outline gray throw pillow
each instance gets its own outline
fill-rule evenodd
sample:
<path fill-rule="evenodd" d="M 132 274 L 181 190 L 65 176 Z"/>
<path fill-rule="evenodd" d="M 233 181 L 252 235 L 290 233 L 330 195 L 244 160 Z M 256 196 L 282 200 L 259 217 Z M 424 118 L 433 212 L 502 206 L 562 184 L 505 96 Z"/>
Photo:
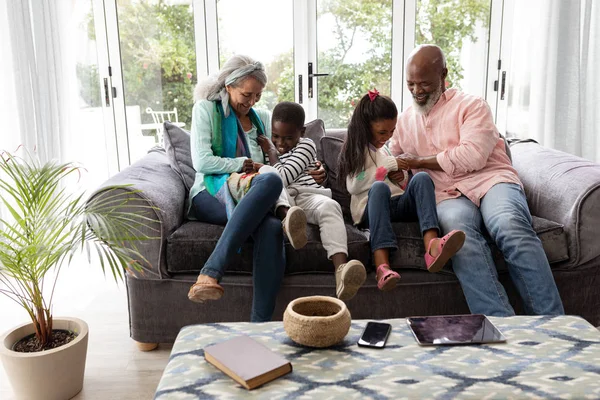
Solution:
<path fill-rule="evenodd" d="M 338 159 L 343 147 L 345 139 L 345 135 L 340 134 L 332 135 L 326 134 L 328 135 L 322 137 L 320 141 L 323 153 L 323 161 L 327 166 L 329 187 L 332 191 L 332 198 L 338 202 L 341 205 L 343 213 L 346 218 L 351 220 L 350 205 L 351 196 L 346 189 L 346 184 L 345 180 L 339 179 L 338 172 L 339 170 Z"/>
<path fill-rule="evenodd" d="M 163 126 L 163 138 L 165 150 L 171 167 L 181 178 L 188 192 L 194 184 L 195 176 L 195 170 L 192 163 L 190 144 L 190 133 L 187 131 L 166 121 Z"/>
<path fill-rule="evenodd" d="M 317 158 L 319 161 L 323 161 L 323 155 L 320 142 L 321 139 L 325 134 L 324 122 L 320 119 L 317 119 L 312 121 L 305 124 L 305 132 L 304 137 L 311 139 L 315 144 L 317 151 Z"/>

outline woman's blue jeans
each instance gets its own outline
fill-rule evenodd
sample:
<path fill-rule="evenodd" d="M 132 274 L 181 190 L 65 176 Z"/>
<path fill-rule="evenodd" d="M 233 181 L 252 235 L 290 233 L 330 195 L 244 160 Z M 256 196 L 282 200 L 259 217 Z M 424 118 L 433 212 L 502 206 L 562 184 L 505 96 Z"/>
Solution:
<path fill-rule="evenodd" d="M 563 306 L 548 262 L 541 242 L 532 227 L 532 220 L 524 192 L 519 185 L 511 183 L 500 183 L 493 186 L 481 200 L 479 208 L 465 196 L 443 201 L 437 207 L 442 233 L 457 229 L 464 231 L 467 237 L 462 248 L 452 259 L 453 269 L 460 282 L 471 312 L 495 316 L 510 316 L 515 314 L 510 304 L 505 290 L 498 280 L 498 274 L 488 242 L 490 237 L 503 254 L 512 280 L 523 301 L 525 310 L 528 314 L 545 315 L 557 315 L 564 314 Z"/>
<path fill-rule="evenodd" d="M 397 250 L 397 239 L 392 227 L 392 222 L 419 222 L 422 233 L 430 229 L 436 229 L 440 232 L 436 209 L 434 184 L 430 176 L 424 172 L 419 172 L 411 178 L 404 194 L 392 197 L 390 188 L 386 183 L 379 181 L 375 182 L 369 191 L 367 204 L 361 224 L 369 224 L 371 252 L 386 248 L 392 250 Z"/>
<path fill-rule="evenodd" d="M 232 258 L 250 236 L 254 240 L 253 255 L 253 281 L 254 289 L 251 318 L 252 322 L 270 321 L 274 310 L 276 297 L 283 278 L 285 267 L 285 255 L 283 234 L 281 221 L 273 215 L 272 210 L 282 190 L 282 181 L 277 174 L 260 174 L 252 180 L 251 188 L 238 204 L 228 222 L 225 207 L 205 190 L 201 192 L 193 198 L 194 213 L 200 221 L 226 226 L 213 252 L 199 273 L 210 276 L 220 281 Z"/>

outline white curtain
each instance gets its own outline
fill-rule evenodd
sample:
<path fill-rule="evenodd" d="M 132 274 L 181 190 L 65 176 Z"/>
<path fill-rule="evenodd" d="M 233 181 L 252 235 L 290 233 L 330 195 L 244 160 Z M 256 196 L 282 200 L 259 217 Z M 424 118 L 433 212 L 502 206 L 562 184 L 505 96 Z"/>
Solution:
<path fill-rule="evenodd" d="M 508 80 L 507 134 L 523 138 L 532 138 L 544 145 L 596 161 L 600 161 L 600 105 L 600 2 L 591 0 L 532 0 L 528 1 L 515 1 L 514 17 L 512 30 L 511 57 Z"/>
<path fill-rule="evenodd" d="M 12 151 L 16 149 L 21 142 L 20 137 L 20 124 L 16 102 L 15 78 L 12 53 L 12 48 L 9 36 L 7 5 L 7 0 L 0 0 L 0 54 L 2 54 L 2 62 L 0 62 L 0 86 L 2 93 L 0 97 L 0 120 L 3 121 L 3 126 L 0 132 L 0 151 Z"/>
<path fill-rule="evenodd" d="M 68 111 L 66 99 L 68 92 L 64 69 L 63 47 L 67 15 L 63 13 L 62 7 L 70 2 L 47 0 L 27 0 L 21 1 L 3 0 L 7 22 L 8 36 L 3 35 L 3 43 L 8 39 L 11 51 L 3 55 L 11 61 L 15 95 L 12 99 L 16 113 L 11 117 L 18 119 L 18 135 L 21 144 L 30 151 L 34 151 L 41 161 L 52 159 L 62 159 L 61 133 L 68 130 Z"/>

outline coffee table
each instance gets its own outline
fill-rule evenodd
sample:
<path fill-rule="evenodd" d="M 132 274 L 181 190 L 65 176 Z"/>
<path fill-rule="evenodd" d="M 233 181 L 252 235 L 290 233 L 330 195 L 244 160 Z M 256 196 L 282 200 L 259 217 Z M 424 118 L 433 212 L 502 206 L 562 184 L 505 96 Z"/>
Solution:
<path fill-rule="evenodd" d="M 517 316 L 506 318 L 490 318 L 507 338 L 507 343 L 488 345 L 422 347 L 417 345 L 404 319 L 391 319 L 392 329 L 385 350 L 358 347 L 356 343 L 367 321 L 355 319 L 343 343 L 334 347 L 322 350 L 308 348 L 297 345 L 288 338 L 281 322 L 259 323 L 225 323 L 194 325 L 182 328 L 174 344 L 170 359 L 157 388 L 155 399 L 240 398 L 331 398 L 356 399 L 439 398 L 600 398 L 600 332 L 586 321 L 577 316 L 544 317 Z M 249 392 L 204 360 L 203 348 L 241 334 L 250 335 L 292 362 L 294 372 Z"/>

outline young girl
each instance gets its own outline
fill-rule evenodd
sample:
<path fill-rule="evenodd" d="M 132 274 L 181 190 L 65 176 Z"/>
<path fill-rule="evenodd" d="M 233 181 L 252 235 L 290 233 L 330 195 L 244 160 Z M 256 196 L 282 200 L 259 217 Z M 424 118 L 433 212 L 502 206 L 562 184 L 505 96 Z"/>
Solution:
<path fill-rule="evenodd" d="M 406 161 L 393 157 L 385 143 L 392 137 L 397 121 L 398 111 L 392 100 L 373 90 L 363 97 L 355 109 L 348 127 L 348 135 L 340 157 L 340 179 L 346 179 L 347 188 L 351 196 L 351 213 L 355 225 L 365 225 L 370 229 L 370 240 L 374 263 L 376 267 L 376 277 L 379 289 L 385 291 L 393 289 L 400 279 L 400 275 L 391 269 L 389 263 L 389 252 L 397 249 L 397 243 L 391 222 L 400 222 L 419 221 L 426 251 L 424 258 L 428 271 L 438 273 L 446 263 L 463 245 L 465 238 L 464 232 L 455 230 L 440 239 L 433 180 L 424 172 L 418 172 L 409 181 Z"/>

